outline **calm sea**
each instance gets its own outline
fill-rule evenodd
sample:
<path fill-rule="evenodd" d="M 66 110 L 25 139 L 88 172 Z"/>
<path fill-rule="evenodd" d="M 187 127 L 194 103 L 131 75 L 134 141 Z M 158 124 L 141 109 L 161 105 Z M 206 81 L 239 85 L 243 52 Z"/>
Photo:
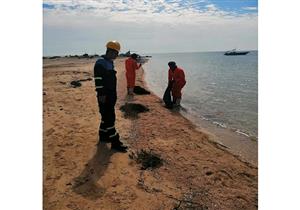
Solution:
<path fill-rule="evenodd" d="M 223 52 L 178 53 L 160 54 L 152 54 L 152 57 L 148 63 L 144 65 L 146 82 L 150 89 L 161 98 L 167 85 L 168 68 L 167 63 L 172 60 L 176 62 L 178 66 L 184 69 L 187 83 L 183 90 L 182 106 L 185 108 L 184 114 L 196 124 L 200 123 L 200 119 L 209 122 L 213 126 L 228 129 L 239 134 L 257 137 L 258 131 L 258 51 L 252 51 L 248 54 L 243 56 L 225 56 Z"/>

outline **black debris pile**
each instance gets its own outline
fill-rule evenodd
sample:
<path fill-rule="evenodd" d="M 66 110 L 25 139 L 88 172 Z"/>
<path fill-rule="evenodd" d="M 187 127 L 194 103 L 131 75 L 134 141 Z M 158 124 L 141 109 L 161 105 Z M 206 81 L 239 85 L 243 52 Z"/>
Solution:
<path fill-rule="evenodd" d="M 138 95 L 145 95 L 150 94 L 150 92 L 143 88 L 139 86 L 135 86 L 134 89 L 134 91 L 133 92 Z"/>
<path fill-rule="evenodd" d="M 152 150 L 148 151 L 142 149 L 142 150 L 136 152 L 138 153 L 131 152 L 128 157 L 134 160 L 139 164 L 141 164 L 141 168 L 142 170 L 159 168 L 159 167 L 163 165 L 163 161 L 161 157 L 157 154 L 152 152 Z"/>
<path fill-rule="evenodd" d="M 71 81 L 71 83 L 70 83 L 73 88 L 76 88 L 81 86 L 81 85 L 80 81 L 76 80 L 75 81 Z"/>
<path fill-rule="evenodd" d="M 150 109 L 145 106 L 141 104 L 133 103 L 126 103 L 126 104 L 121 106 L 120 109 L 123 113 L 124 111 L 124 116 L 127 117 L 134 117 L 132 118 L 138 117 L 138 115 L 139 113 L 148 112 L 149 110 Z"/>
<path fill-rule="evenodd" d="M 93 79 L 91 78 L 86 78 L 88 79 L 83 79 L 71 81 L 71 83 L 70 83 L 73 88 L 76 88 L 81 86 L 82 84 L 80 83 L 86 81 L 90 81 Z"/>

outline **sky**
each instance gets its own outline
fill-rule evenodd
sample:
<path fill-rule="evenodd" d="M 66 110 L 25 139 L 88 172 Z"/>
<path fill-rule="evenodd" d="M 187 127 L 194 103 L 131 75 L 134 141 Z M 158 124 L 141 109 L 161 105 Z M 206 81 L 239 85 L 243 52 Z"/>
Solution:
<path fill-rule="evenodd" d="M 235 48 L 243 50 L 257 50 L 258 34 L 258 4 L 257 0 L 43 0 L 43 52 L 44 56 L 55 55 L 81 54 L 85 53 L 94 54 L 94 53 L 101 54 L 105 53 L 105 45 L 108 40 L 118 40 L 121 44 L 121 52 L 125 52 L 129 50 L 140 53 L 196 52 L 207 51 L 223 51 Z"/>

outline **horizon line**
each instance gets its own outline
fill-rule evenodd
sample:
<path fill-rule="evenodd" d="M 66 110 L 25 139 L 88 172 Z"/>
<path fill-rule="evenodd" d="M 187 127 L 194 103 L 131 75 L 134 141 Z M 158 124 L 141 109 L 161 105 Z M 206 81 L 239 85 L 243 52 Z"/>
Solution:
<path fill-rule="evenodd" d="M 208 50 L 206 51 L 183 51 L 177 52 L 179 51 L 169 52 L 141 52 L 137 54 L 168 54 L 185 53 L 197 53 L 214 52 L 225 52 L 229 50 Z M 85 54 L 91 55 L 95 55 L 96 54 L 101 55 L 105 53 L 100 54 L 96 52 L 94 53 L 90 53 L 84 52 L 82 53 L 73 53 L 55 54 L 49 54 L 47 55 L 43 54 L 43 57 L 60 56 L 65 56 L 74 55 L 72 56 L 79 55 L 77 56 Z M 258 49 L 239 49 L 237 50 L 246 51 L 258 51 Z M 126 51 L 123 52 L 119 54 L 122 54 L 128 52 Z M 132 52 L 136 52 L 138 51 L 134 51 Z"/>

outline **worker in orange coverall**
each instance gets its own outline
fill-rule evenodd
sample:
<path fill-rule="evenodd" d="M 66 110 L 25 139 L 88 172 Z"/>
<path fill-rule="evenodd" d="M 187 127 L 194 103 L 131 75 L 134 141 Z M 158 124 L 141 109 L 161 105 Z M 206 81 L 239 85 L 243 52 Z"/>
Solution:
<path fill-rule="evenodd" d="M 133 91 L 135 86 L 136 70 L 140 68 L 141 66 L 141 64 L 138 65 L 137 60 L 138 55 L 134 53 L 125 61 L 126 73 L 127 85 L 128 95 L 133 95 Z"/>
<path fill-rule="evenodd" d="M 185 76 L 183 69 L 179 68 L 174 61 L 170 61 L 168 64 L 169 68 L 170 68 L 168 74 L 168 85 L 171 89 L 172 96 L 173 98 L 173 102 L 174 106 L 180 106 L 182 95 L 181 91 L 183 87 L 184 87 L 186 83 Z"/>

